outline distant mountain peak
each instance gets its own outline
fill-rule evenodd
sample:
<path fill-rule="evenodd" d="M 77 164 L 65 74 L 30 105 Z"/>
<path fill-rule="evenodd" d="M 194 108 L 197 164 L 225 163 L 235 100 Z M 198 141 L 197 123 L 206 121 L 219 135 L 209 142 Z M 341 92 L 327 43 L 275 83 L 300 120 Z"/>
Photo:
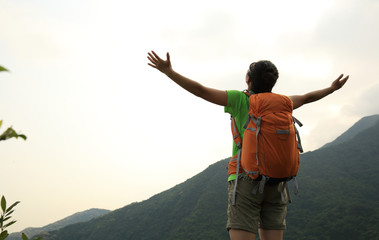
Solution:
<path fill-rule="evenodd" d="M 65 218 L 58 221 L 45 226 L 44 227 L 36 228 L 31 227 L 27 228 L 20 232 L 11 233 L 7 239 L 12 240 L 17 240 L 21 239 L 21 232 L 26 234 L 29 238 L 37 234 L 44 232 L 50 231 L 57 230 L 64 227 L 69 225 L 88 221 L 97 217 L 103 216 L 111 211 L 109 210 L 94 208 L 83 211 L 79 212 L 78 212 Z"/>
<path fill-rule="evenodd" d="M 338 137 L 333 141 L 322 146 L 322 148 L 333 146 L 338 144 L 343 143 L 352 139 L 358 134 L 363 131 L 373 126 L 378 123 L 379 119 L 379 114 L 374 114 L 376 115 L 367 116 L 362 118 L 351 127 L 348 130 Z"/>

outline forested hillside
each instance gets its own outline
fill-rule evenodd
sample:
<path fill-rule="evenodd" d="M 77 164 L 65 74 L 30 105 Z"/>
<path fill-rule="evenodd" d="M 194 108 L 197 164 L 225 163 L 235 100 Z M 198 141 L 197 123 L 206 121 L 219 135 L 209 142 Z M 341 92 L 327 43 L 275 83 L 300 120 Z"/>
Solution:
<path fill-rule="evenodd" d="M 379 122 L 377 121 L 372 127 L 364 130 L 351 139 L 341 143 L 303 154 L 301 160 L 301 168 L 299 173 L 300 193 L 288 207 L 288 229 L 286 233 L 287 239 L 305 239 L 309 240 L 316 239 L 379 239 L 379 139 Z"/>
<path fill-rule="evenodd" d="M 379 233 L 379 134 L 379 121 L 371 127 L 356 133 L 351 139 L 322 148 L 302 155 L 300 171 L 298 177 L 300 191 L 288 208 L 287 227 L 284 239 L 295 240 L 329 239 L 340 240 L 378 239 Z M 72 225 L 45 235 L 44 240 L 121 240 L 134 239 L 138 240 L 149 239 L 186 239 L 228 239 L 228 235 L 225 229 L 227 198 L 226 168 L 228 159 L 224 159 L 212 165 L 204 171 L 183 183 L 140 203 L 134 203 L 101 217 L 88 222 Z"/>

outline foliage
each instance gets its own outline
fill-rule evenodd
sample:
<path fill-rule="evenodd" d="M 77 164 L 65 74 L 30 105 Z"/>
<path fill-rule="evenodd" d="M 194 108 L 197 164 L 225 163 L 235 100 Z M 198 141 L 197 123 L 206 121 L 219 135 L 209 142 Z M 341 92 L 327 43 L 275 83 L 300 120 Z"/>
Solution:
<path fill-rule="evenodd" d="M 18 134 L 12 127 L 9 127 L 4 133 L 0 135 L 0 141 L 6 140 L 12 138 L 17 138 L 19 137 L 25 140 L 26 140 L 27 137 L 26 136 L 22 134 Z M 0 72 L 3 71 L 9 71 L 9 70 L 0 65 Z M 3 121 L 1 119 L 0 122 L 0 128 L 1 126 Z"/>
<path fill-rule="evenodd" d="M 23 134 L 19 134 L 11 127 L 10 126 L 7 130 L 0 135 L 0 141 L 7 140 L 11 138 L 19 138 L 19 137 L 25 140 L 28 138 Z M 0 127 L 2 126 L 2 122 L 4 121 L 0 120 Z"/>
<path fill-rule="evenodd" d="M 1 206 L 0 225 L 0 240 L 2 240 L 6 239 L 9 235 L 7 230 L 4 230 L 8 227 L 12 225 L 17 222 L 15 220 L 11 220 L 11 215 L 14 211 L 14 207 L 20 203 L 19 201 L 18 201 L 14 203 L 9 207 L 7 209 L 7 204 L 6 200 L 4 196 L 2 196 L 1 201 Z M 29 240 L 29 239 L 23 232 L 22 235 L 22 240 Z M 38 237 L 33 240 L 39 240 L 43 238 L 41 237 Z"/>
<path fill-rule="evenodd" d="M 14 224 L 17 221 L 11 221 L 7 223 L 7 221 L 11 219 L 10 213 L 11 215 L 14 211 L 13 208 L 20 202 L 16 202 L 13 204 L 8 208 L 7 209 L 6 200 L 4 196 L 2 196 L 1 201 L 1 206 L 0 225 L 0 240 L 3 240 L 9 235 L 6 229 L 8 227 Z"/>
<path fill-rule="evenodd" d="M 22 240 L 29 240 L 29 238 L 25 235 L 27 234 L 22 233 Z M 31 239 L 32 240 L 41 240 L 42 238 L 43 237 L 40 237 Z"/>
<path fill-rule="evenodd" d="M 19 201 L 15 202 L 11 206 L 7 208 L 6 198 L 3 195 L 0 201 L 1 208 L 0 223 L 0 240 L 2 240 L 6 239 L 9 235 L 7 230 L 4 230 L 8 227 L 12 225 L 17 222 L 15 220 L 11 220 L 11 215 L 14 211 L 14 209 L 13 209 L 16 205 L 20 203 Z M 12 127 L 9 127 L 4 133 L 0 135 L 0 141 L 9 139 L 15 137 L 13 138 L 17 138 L 19 137 L 25 140 L 26 140 L 26 136 L 22 134 L 18 134 Z M 27 236 L 23 233 L 22 234 L 22 239 L 25 240 L 29 240 Z M 0 72 L 3 71 L 9 71 L 9 70 L 1 66 L 0 67 Z M 3 122 L 1 119 L 0 122 L 0 126 L 1 128 Z M 35 240 L 39 240 L 43 238 L 38 238 Z"/>
<path fill-rule="evenodd" d="M 9 70 L 0 65 L 0 72 L 3 71 L 9 71 Z"/>

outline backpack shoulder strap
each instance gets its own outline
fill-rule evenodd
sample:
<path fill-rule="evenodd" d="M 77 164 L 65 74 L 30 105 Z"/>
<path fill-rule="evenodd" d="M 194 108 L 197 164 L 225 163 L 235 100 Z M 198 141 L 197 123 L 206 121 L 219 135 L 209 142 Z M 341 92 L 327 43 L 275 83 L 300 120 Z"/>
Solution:
<path fill-rule="evenodd" d="M 239 177 L 240 165 L 242 150 L 242 139 L 237 127 L 236 123 L 235 118 L 231 116 L 231 128 L 234 142 L 238 149 L 237 160 L 236 158 L 237 163 L 236 172 L 236 179 L 234 184 L 232 200 L 232 204 L 234 207 L 235 203 L 236 190 Z"/>
<path fill-rule="evenodd" d="M 247 95 L 249 97 L 254 94 L 256 93 L 252 92 L 254 91 L 248 90 L 247 89 L 242 92 Z"/>
<path fill-rule="evenodd" d="M 242 139 L 237 127 L 236 123 L 235 118 L 231 116 L 231 129 L 234 142 L 238 148 L 238 149 L 242 148 Z"/>

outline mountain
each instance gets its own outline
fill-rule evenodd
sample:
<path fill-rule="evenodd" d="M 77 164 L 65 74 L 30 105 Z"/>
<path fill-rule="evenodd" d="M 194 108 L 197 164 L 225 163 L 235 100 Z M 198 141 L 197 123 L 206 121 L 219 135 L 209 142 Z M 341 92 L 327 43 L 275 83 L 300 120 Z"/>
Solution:
<path fill-rule="evenodd" d="M 287 224 L 284 239 L 291 240 L 301 240 L 326 239 L 341 240 L 378 239 L 379 233 L 379 127 L 379 121 L 366 129 L 361 128 L 361 123 L 354 125 L 360 127 L 359 132 L 354 126 L 344 134 L 351 137 L 341 142 L 337 142 L 314 151 L 302 154 L 299 174 L 297 178 L 299 183 L 299 193 L 288 206 Z M 228 158 L 211 165 L 204 171 L 182 183 L 147 200 L 129 205 L 103 216 L 84 223 L 74 224 L 61 229 L 44 234 L 44 240 L 123 240 L 134 239 L 139 240 L 150 239 L 157 240 L 186 239 L 228 239 L 228 234 L 225 228 L 226 221 L 227 191 L 227 176 L 226 169 Z"/>
<path fill-rule="evenodd" d="M 337 138 L 333 141 L 324 145 L 323 147 L 326 147 L 339 144 L 340 143 L 345 142 L 352 139 L 354 137 L 359 133 L 375 125 L 379 120 L 379 114 L 375 115 L 369 116 L 363 118 L 359 121 L 356 123 L 344 133 Z"/>
<path fill-rule="evenodd" d="M 286 233 L 287 239 L 359 239 L 379 239 L 379 157 L 379 121 L 358 133 L 354 128 L 349 129 L 352 133 L 346 132 L 344 136 L 355 136 L 340 143 L 333 143 L 316 151 L 303 154 L 301 158 L 301 168 L 298 176 L 301 186 L 299 195 L 288 208 L 288 229 Z M 362 127 L 359 121 L 355 126 Z M 368 118 L 361 119 L 364 123 Z M 297 236 L 307 236 L 302 238 Z"/>
<path fill-rule="evenodd" d="M 21 238 L 21 233 L 25 233 L 27 236 L 31 237 L 35 235 L 40 234 L 44 232 L 53 231 L 64 227 L 73 224 L 81 222 L 85 222 L 95 218 L 98 217 L 102 216 L 110 212 L 109 210 L 99 209 L 90 209 L 85 211 L 76 213 L 70 216 L 58 221 L 40 228 L 27 228 L 20 232 L 11 233 L 8 237 L 7 240 L 20 240 Z"/>
<path fill-rule="evenodd" d="M 130 239 L 211 239 L 217 234 L 224 239 L 228 236 L 225 229 L 227 200 L 226 196 L 227 178 L 226 166 L 227 160 L 223 160 L 212 165 L 204 171 L 192 178 L 168 190 L 156 195 L 145 201 L 137 203 L 133 203 L 125 207 L 110 213 L 103 217 L 92 220 L 86 223 L 81 223 L 69 226 L 64 228 L 44 235 L 44 240 L 55 239 L 85 240 Z"/>

